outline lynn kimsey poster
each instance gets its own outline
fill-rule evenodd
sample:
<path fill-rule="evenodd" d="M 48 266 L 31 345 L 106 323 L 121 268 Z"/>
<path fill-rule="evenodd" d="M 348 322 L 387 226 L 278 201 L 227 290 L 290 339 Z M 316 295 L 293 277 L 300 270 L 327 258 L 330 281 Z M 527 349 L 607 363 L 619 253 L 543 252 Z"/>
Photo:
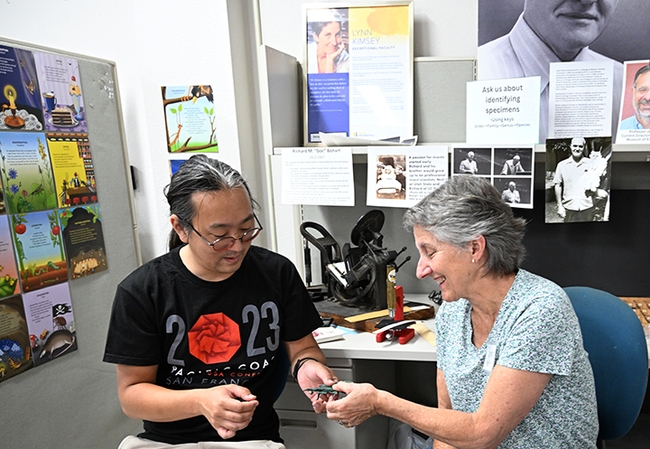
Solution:
<path fill-rule="evenodd" d="M 412 67 L 413 41 L 413 14 L 411 2 L 393 2 L 375 6 L 340 6 L 332 4 L 327 9 L 321 5 L 306 6 L 303 12 L 306 36 L 303 68 L 306 75 L 306 96 L 305 144 L 320 144 L 319 132 L 338 133 L 343 136 L 373 139 L 382 139 L 412 135 L 413 123 L 413 71 Z"/>

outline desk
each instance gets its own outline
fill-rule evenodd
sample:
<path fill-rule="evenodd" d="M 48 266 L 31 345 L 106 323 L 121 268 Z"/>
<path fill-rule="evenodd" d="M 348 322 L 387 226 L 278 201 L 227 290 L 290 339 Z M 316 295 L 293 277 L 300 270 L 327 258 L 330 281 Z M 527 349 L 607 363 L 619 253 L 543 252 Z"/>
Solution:
<path fill-rule="evenodd" d="M 437 349 L 416 334 L 415 338 L 403 345 L 393 342 L 376 343 L 374 334 L 368 333 L 351 333 L 345 335 L 343 340 L 332 341 L 320 344 L 321 349 L 327 358 L 338 358 L 380 360 L 407 361 L 418 361 L 437 362 Z M 423 322 L 429 329 L 434 330 L 434 318 Z M 648 352 L 648 361 L 650 370 L 650 336 L 646 340 Z"/>
<path fill-rule="evenodd" d="M 358 360 L 381 360 L 433 362 L 437 362 L 437 349 L 416 334 L 415 338 L 403 345 L 395 341 L 391 342 L 376 343 L 374 334 L 363 332 L 358 333 L 348 333 L 344 335 L 344 339 L 319 344 L 327 358 L 338 358 Z M 426 295 L 410 295 L 405 300 L 427 304 L 432 304 Z M 429 329 L 434 330 L 435 319 L 422 321 Z M 646 340 L 648 350 L 648 360 L 650 369 L 650 334 Z M 434 305 L 436 309 L 437 314 L 437 305 Z"/>
<path fill-rule="evenodd" d="M 344 333 L 344 339 L 319 344 L 327 359 L 336 358 L 358 360 L 379 360 L 435 362 L 437 358 L 436 348 L 430 344 L 416 333 L 413 339 L 401 346 L 397 341 L 386 341 L 378 344 L 373 333 L 366 332 Z M 433 306 L 437 314 L 438 305 L 433 303 L 426 294 L 405 294 L 404 302 L 413 302 Z M 422 321 L 429 329 L 434 331 L 434 318 Z"/>
<path fill-rule="evenodd" d="M 437 358 L 437 349 L 416 333 L 415 337 L 405 344 L 401 345 L 396 341 L 388 341 L 380 343 L 375 342 L 375 334 L 364 332 L 344 334 L 344 339 L 319 344 L 327 359 L 338 358 L 358 360 L 378 360 L 436 362 Z M 429 329 L 434 330 L 434 319 L 422 321 Z"/>

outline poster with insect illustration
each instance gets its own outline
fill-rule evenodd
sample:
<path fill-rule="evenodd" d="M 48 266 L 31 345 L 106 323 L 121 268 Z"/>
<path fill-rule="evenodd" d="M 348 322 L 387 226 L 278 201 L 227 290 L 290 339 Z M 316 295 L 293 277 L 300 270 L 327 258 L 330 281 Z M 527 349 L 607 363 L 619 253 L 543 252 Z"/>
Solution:
<path fill-rule="evenodd" d="M 40 90 L 42 94 L 42 108 L 45 120 L 46 131 L 87 132 L 84 101 L 78 63 L 76 59 L 48 53 L 34 52 L 34 57 Z"/>
<path fill-rule="evenodd" d="M 10 231 L 8 217 L 5 215 L 0 217 L 0 298 L 8 297 L 21 292 L 18 280 L 18 270 L 15 258 L 12 235 Z"/>
<path fill-rule="evenodd" d="M 0 300 L 0 382 L 8 379 L 33 367 L 30 339 L 22 297 L 19 295 Z"/>
<path fill-rule="evenodd" d="M 5 199 L 5 206 L 8 213 L 24 213 L 55 208 L 57 204 L 53 174 L 46 141 L 45 134 L 41 133 L 19 132 L 1 132 L 0 137 L 0 167 Z"/>
<path fill-rule="evenodd" d="M 66 251 L 69 270 L 71 279 L 75 279 L 93 274 L 107 269 L 107 263 L 99 205 L 95 204 L 73 208 L 67 208 L 59 211 L 64 245 Z"/>
<path fill-rule="evenodd" d="M 76 330 L 70 293 L 68 282 L 61 284 L 55 285 L 36 291 L 24 294 L 23 300 L 31 345 L 34 364 L 38 366 L 64 355 L 75 351 L 77 347 Z"/>
<path fill-rule="evenodd" d="M 0 45 L 0 130 L 19 130 L 40 131 L 44 130 L 44 119 L 41 107 L 40 92 L 37 80 L 37 75 L 32 52 L 7 46 Z"/>
<path fill-rule="evenodd" d="M 88 136 L 87 134 L 56 133 L 47 134 L 48 145 L 55 181 L 58 207 L 66 207 L 92 203 L 96 203 L 98 199 L 93 164 Z"/>
<path fill-rule="evenodd" d="M 23 292 L 28 292 L 68 281 L 68 273 L 61 235 L 61 229 L 56 210 L 42 211 L 25 214 L 15 214 L 10 216 L 11 229 Z"/>
<path fill-rule="evenodd" d="M 169 153 L 195 152 L 218 152 L 219 148 L 216 133 L 216 120 L 212 87 L 208 85 L 200 86 L 165 86 L 161 87 L 163 100 L 164 112 L 166 123 L 167 144 Z"/>

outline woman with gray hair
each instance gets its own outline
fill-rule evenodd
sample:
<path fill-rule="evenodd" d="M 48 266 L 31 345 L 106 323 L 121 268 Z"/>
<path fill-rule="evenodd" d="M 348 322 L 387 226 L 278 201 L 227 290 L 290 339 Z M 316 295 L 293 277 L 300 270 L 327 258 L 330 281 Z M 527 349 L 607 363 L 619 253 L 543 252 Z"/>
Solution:
<path fill-rule="evenodd" d="M 596 402 L 593 374 L 583 345 L 579 323 L 569 300 L 562 288 L 550 281 L 520 268 L 525 251 L 522 241 L 525 228 L 524 220 L 516 217 L 495 188 L 485 179 L 461 174 L 452 178 L 409 210 L 404 217 L 405 227 L 413 232 L 420 255 L 416 273 L 419 278 L 431 277 L 438 283 L 443 301 L 436 318 L 438 407 L 428 407 L 396 397 L 369 384 L 337 383 L 333 388 L 347 394 L 346 398 L 327 402 L 328 417 L 349 426 L 357 425 L 374 415 L 385 415 L 404 422 L 433 438 L 435 448 L 527 448 L 550 447 L 595 448 L 598 430 Z"/>

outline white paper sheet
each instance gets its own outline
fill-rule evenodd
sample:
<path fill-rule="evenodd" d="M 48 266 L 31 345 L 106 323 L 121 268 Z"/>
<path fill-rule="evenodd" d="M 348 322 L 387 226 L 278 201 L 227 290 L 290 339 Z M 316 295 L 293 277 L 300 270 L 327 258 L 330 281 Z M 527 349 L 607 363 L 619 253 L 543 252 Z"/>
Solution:
<path fill-rule="evenodd" d="M 367 205 L 378 206 L 407 208 L 412 206 L 448 179 L 448 147 L 441 145 L 436 146 L 419 146 L 403 148 L 368 147 Z"/>
<path fill-rule="evenodd" d="M 298 204 L 344 206 L 354 206 L 354 191 L 352 157 L 351 148 L 284 148 L 282 152 L 282 204 Z"/>
<path fill-rule="evenodd" d="M 556 138 L 583 136 L 612 136 L 613 68 L 613 61 L 590 61 L 582 62 L 550 63 L 549 79 L 549 137 Z"/>
<path fill-rule="evenodd" d="M 365 139 L 354 137 L 348 137 L 343 133 L 325 133 L 321 132 L 320 135 L 321 143 L 327 146 L 414 146 L 417 142 L 417 136 L 413 136 L 408 138 L 402 139 L 401 137 L 397 137 L 379 140 L 369 139 Z"/>

